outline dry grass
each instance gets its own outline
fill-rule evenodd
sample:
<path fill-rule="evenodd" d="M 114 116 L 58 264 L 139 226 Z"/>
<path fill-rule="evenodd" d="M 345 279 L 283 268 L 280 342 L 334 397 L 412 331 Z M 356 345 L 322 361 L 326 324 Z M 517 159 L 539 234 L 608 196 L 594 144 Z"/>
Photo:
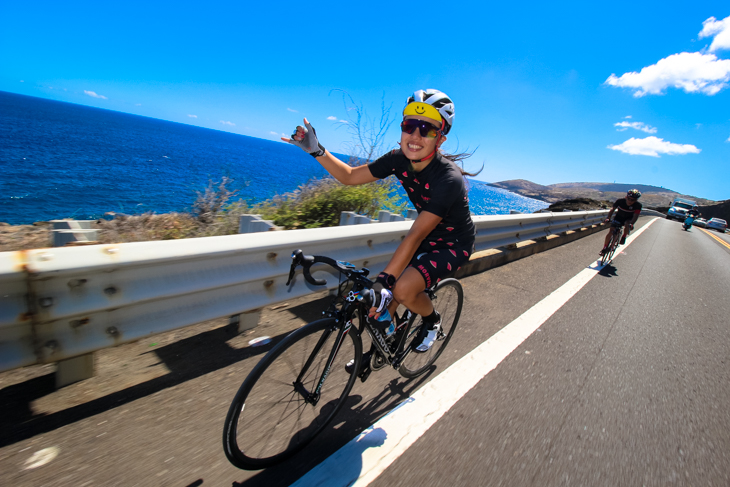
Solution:
<path fill-rule="evenodd" d="M 198 192 L 192 213 L 178 213 L 130 215 L 107 213 L 114 218 L 110 220 L 103 219 L 92 223 L 90 228 L 98 230 L 98 243 L 104 244 L 179 239 L 238 234 L 240 216 L 244 214 L 261 214 L 264 219 L 274 220 L 275 224 L 287 228 L 310 228 L 338 225 L 341 211 L 356 211 L 362 214 L 374 214 L 377 209 L 383 207 L 392 211 L 402 212 L 403 205 L 398 196 L 392 196 L 392 185 L 375 183 L 358 187 L 342 185 L 331 179 L 312 180 L 294 192 L 279 196 L 252 206 L 245 200 L 229 201 L 237 192 L 226 188 L 233 181 L 224 178 L 218 182 L 210 181 L 205 192 Z M 46 247 L 50 246 L 52 225 L 46 223 L 38 223 L 34 225 L 0 226 L 0 251 L 12 251 Z"/>
<path fill-rule="evenodd" d="M 205 226 L 190 214 L 184 213 L 175 213 L 159 214 L 148 213 L 134 216 L 119 215 L 111 221 L 103 220 L 98 221 L 91 226 L 99 230 L 99 243 L 107 243 L 138 242 L 144 241 L 189 238 L 200 236 L 201 229 Z"/>
<path fill-rule="evenodd" d="M 48 247 L 51 245 L 50 238 L 50 231 L 51 225 L 47 223 L 39 223 L 32 225 L 22 225 L 14 226 L 6 224 L 0 224 L 0 252 L 9 251 L 25 250 Z"/>
<path fill-rule="evenodd" d="M 239 216 L 248 210 L 243 206 L 233 211 L 221 212 L 209 223 L 202 222 L 192 214 L 184 213 L 174 213 L 160 214 L 148 213 L 140 215 L 117 215 L 113 220 L 99 220 L 92 223 L 90 228 L 98 230 L 98 243 L 102 244 L 179 239 L 234 234 L 238 233 L 239 223 Z M 14 226 L 0 223 L 0 252 L 24 250 L 51 247 L 52 224 L 45 222 L 37 222 L 36 224 Z"/>

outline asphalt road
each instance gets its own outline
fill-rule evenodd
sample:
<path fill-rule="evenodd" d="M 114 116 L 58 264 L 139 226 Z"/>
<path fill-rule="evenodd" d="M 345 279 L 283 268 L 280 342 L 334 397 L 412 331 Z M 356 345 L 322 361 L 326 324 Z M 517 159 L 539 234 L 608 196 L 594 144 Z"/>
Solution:
<path fill-rule="evenodd" d="M 470 391 L 371 484 L 379 486 L 470 485 L 730 485 L 730 336 L 729 332 L 730 244 L 727 234 L 711 233 L 728 244 L 724 245 L 698 228 L 683 232 L 680 223 L 659 219 Z M 0 484 L 18 486 L 150 485 L 191 486 L 274 486 L 291 484 L 434 377 L 595 261 L 604 237 L 601 233 L 463 280 L 466 307 L 453 340 L 429 375 L 408 381 L 389 368 L 372 374 L 366 383 L 356 383 L 349 401 L 332 426 L 303 452 L 281 466 L 260 472 L 243 472 L 228 464 L 221 447 L 222 426 L 228 406 L 243 378 L 268 347 L 249 348 L 248 341 L 262 334 L 277 338 L 300 323 L 313 319 L 325 301 L 296 302 L 286 309 L 266 310 L 260 327 L 240 337 L 220 321 L 97 353 L 97 377 L 54 392 L 52 367 L 32 367 L 0 374 Z"/>

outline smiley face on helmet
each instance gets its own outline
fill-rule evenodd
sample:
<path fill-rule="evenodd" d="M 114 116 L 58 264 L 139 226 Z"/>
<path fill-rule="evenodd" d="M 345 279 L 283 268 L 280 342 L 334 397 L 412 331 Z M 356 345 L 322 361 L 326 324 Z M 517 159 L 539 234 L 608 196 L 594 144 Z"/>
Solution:
<path fill-rule="evenodd" d="M 424 116 L 436 121 L 442 128 L 442 132 L 445 136 L 449 132 L 453 124 L 454 114 L 454 106 L 453 102 L 447 95 L 440 91 L 433 89 L 419 90 L 407 99 L 403 114 L 404 117 L 411 115 L 416 116 Z"/>

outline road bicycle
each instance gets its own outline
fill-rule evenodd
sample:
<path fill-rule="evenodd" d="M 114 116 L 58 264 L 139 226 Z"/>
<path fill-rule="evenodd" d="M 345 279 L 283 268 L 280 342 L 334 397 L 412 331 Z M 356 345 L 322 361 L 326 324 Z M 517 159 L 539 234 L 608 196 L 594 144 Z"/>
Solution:
<path fill-rule="evenodd" d="M 624 224 L 625 223 L 615 220 L 611 220 L 611 230 L 610 228 L 611 236 L 608 246 L 605 247 L 605 251 L 606 250 L 602 256 L 600 261 L 602 265 L 607 263 L 611 261 L 617 248 L 619 244 Z"/>
<path fill-rule="evenodd" d="M 306 256 L 298 249 L 293 254 L 287 287 L 291 282 L 299 265 L 306 281 L 313 285 L 326 285 L 326 280 L 312 278 L 309 268 L 318 263 L 329 265 L 338 272 L 340 280 L 337 293 L 321 319 L 305 325 L 289 334 L 271 349 L 251 371 L 240 387 L 230 406 L 224 425 L 223 440 L 225 454 L 231 463 L 240 469 L 255 470 L 270 467 L 292 456 L 323 431 L 344 404 L 357 378 L 364 382 L 372 372 L 390 365 L 406 378 L 414 378 L 426 372 L 445 349 L 458 323 L 463 304 L 463 289 L 457 279 L 448 278 L 425 290 L 441 316 L 441 327 L 435 343 L 426 353 L 415 351 L 426 326 L 418 315 L 407 310 L 392 316 L 393 332 L 381 331 L 367 315 L 371 304 L 369 290 L 373 285 L 367 268 L 357 269 L 354 265 L 322 256 Z M 362 333 L 371 336 L 371 351 L 363 356 Z"/>

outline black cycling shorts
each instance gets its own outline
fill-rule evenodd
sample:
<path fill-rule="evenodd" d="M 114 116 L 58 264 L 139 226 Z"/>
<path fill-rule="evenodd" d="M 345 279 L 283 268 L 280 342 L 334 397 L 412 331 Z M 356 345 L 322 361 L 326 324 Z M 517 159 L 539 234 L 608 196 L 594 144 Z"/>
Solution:
<path fill-rule="evenodd" d="M 461 243 L 457 240 L 451 244 L 440 242 L 423 242 L 408 265 L 414 268 L 420 272 L 425 282 L 426 289 L 460 269 L 461 266 L 468 261 L 470 256 L 474 250 L 474 245 L 472 241 L 467 244 Z"/>

